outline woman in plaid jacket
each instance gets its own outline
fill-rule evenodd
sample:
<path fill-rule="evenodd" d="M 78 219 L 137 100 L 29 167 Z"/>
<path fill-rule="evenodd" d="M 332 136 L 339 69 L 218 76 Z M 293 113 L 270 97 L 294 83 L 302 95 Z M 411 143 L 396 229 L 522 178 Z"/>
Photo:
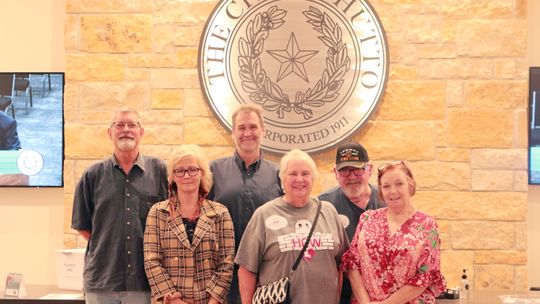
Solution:
<path fill-rule="evenodd" d="M 224 303 L 232 278 L 234 255 L 234 239 L 233 224 L 227 208 L 221 204 L 205 199 L 212 184 L 212 177 L 207 160 L 201 148 L 195 145 L 182 145 L 178 155 L 169 162 L 169 199 L 155 204 L 148 214 L 144 239 L 145 270 L 152 292 L 152 302 L 169 304 L 200 303 Z"/>

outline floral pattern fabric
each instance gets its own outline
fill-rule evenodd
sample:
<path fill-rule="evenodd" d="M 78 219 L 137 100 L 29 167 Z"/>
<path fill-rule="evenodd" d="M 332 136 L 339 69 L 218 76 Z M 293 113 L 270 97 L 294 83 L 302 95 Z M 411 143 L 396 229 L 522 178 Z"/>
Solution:
<path fill-rule="evenodd" d="M 397 231 L 390 233 L 387 218 L 388 209 L 369 210 L 362 214 L 350 248 L 342 258 L 341 270 L 357 269 L 361 273 L 362 279 L 370 297 L 371 301 L 382 301 L 405 285 L 420 287 L 427 287 L 419 297 L 408 302 L 410 304 L 427 304 L 436 303 L 435 297 L 445 290 L 445 280 L 440 271 L 440 242 L 438 228 L 435 219 L 419 211 L 415 212 L 409 219 L 405 221 Z"/>

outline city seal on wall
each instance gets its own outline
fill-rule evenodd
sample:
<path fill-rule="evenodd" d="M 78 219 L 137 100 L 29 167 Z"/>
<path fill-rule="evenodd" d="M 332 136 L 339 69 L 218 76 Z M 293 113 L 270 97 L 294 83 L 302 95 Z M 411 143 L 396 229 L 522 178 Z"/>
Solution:
<path fill-rule="evenodd" d="M 231 114 L 239 104 L 251 103 L 260 105 L 265 110 L 265 127 L 263 149 L 280 154 L 293 149 L 301 149 L 311 153 L 328 149 L 350 136 L 366 122 L 383 95 L 388 75 L 388 46 L 382 25 L 376 13 L 368 2 L 364 0 L 224 0 L 219 2 L 209 18 L 202 35 L 199 51 L 198 64 L 201 86 L 207 101 L 216 116 L 229 131 L 232 127 Z"/>

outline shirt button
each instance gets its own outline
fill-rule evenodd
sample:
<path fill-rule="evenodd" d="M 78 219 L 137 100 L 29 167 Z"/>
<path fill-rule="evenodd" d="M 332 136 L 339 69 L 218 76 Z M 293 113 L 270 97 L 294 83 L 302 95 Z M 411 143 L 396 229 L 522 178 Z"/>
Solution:
<path fill-rule="evenodd" d="M 130 225 L 130 222 L 128 220 L 127 225 Z"/>
<path fill-rule="evenodd" d="M 131 181 L 128 179 L 126 179 L 126 182 L 129 183 Z"/>
<path fill-rule="evenodd" d="M 126 196 L 129 197 L 130 195 L 130 193 L 127 193 Z"/>
<path fill-rule="evenodd" d="M 131 211 L 130 210 L 129 206 L 128 208 L 126 208 L 127 211 Z"/>
<path fill-rule="evenodd" d="M 130 238 L 130 236 L 127 236 L 128 241 Z"/>
<path fill-rule="evenodd" d="M 131 251 L 127 251 L 128 254 L 131 254 Z"/>
<path fill-rule="evenodd" d="M 130 268 L 131 266 L 131 264 L 128 264 L 127 267 Z"/>

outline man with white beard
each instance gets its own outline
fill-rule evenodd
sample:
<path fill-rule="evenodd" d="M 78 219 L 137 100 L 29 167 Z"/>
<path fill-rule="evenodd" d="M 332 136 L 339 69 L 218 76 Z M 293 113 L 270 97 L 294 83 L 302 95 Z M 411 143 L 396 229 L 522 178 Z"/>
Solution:
<path fill-rule="evenodd" d="M 108 131 L 108 135 L 114 146 L 114 152 L 112 156 L 93 165 L 84 172 L 76 188 L 72 216 L 72 228 L 78 231 L 88 242 L 85 255 L 84 284 L 86 303 L 93 304 L 103 304 L 124 303 L 145 304 L 150 303 L 150 289 L 144 270 L 143 247 L 143 237 L 147 214 L 153 204 L 167 199 L 167 175 L 165 163 L 156 158 L 142 155 L 139 150 L 139 143 L 144 134 L 139 113 L 134 108 L 122 107 L 114 112 Z"/>
<path fill-rule="evenodd" d="M 369 161 L 368 153 L 362 145 L 354 142 L 348 142 L 338 146 L 336 154 L 336 160 L 334 173 L 339 185 L 325 192 L 318 197 L 321 200 L 327 201 L 333 204 L 346 231 L 348 237 L 351 242 L 357 227 L 360 215 L 366 210 L 384 207 L 385 205 L 378 197 L 378 190 L 377 186 L 370 185 L 369 181 L 372 171 L 372 165 Z M 352 292 L 349 280 L 344 276 L 340 304 L 350 303 Z"/>

